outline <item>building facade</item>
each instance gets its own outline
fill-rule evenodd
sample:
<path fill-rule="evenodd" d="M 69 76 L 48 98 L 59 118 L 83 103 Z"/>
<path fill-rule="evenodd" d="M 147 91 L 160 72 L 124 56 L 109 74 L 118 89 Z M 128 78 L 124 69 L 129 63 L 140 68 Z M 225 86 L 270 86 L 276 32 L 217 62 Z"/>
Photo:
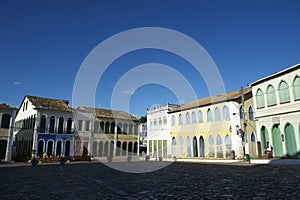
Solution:
<path fill-rule="evenodd" d="M 172 155 L 178 157 L 222 158 L 232 158 L 232 149 L 234 152 L 234 158 L 242 158 L 246 154 L 250 154 L 251 158 L 257 156 L 256 145 L 256 136 L 251 88 L 247 88 L 245 89 L 239 90 L 216 96 L 200 99 L 180 106 L 169 112 L 169 119 L 171 123 L 170 138 L 171 136 Z"/>
<path fill-rule="evenodd" d="M 126 156 L 131 155 L 138 154 L 139 143 L 138 142 L 138 128 L 139 120 L 126 112 L 110 110 L 98 108 L 92 108 L 80 106 L 76 111 L 76 119 L 77 135 L 81 140 L 76 140 L 75 145 L 76 153 L 80 148 L 77 146 L 79 145 L 84 148 L 81 152 L 88 154 L 94 157 L 121 156 Z M 83 145 L 78 143 L 83 141 Z"/>
<path fill-rule="evenodd" d="M 265 150 L 269 144 L 273 147 L 273 156 L 278 157 L 288 156 L 293 157 L 297 156 L 300 150 L 300 63 L 291 67 L 256 81 L 250 84 L 254 98 L 254 104 L 256 112 L 256 126 L 258 131 L 259 151 L 259 155 L 265 155 Z"/>
<path fill-rule="evenodd" d="M 152 107 L 153 108 L 147 110 L 147 139 L 146 137 L 147 145 L 147 155 L 149 155 L 156 158 L 162 157 L 166 157 L 171 154 L 171 150 L 170 129 L 170 121 L 168 116 L 168 112 L 173 109 L 177 107 L 178 107 L 178 105 L 168 104 L 166 106 L 156 105 Z"/>
<path fill-rule="evenodd" d="M 13 151 L 12 147 L 13 141 L 13 127 L 16 113 L 17 109 L 9 106 L 5 104 L 0 104 L 0 120 L 1 124 L 0 129 L 0 160 L 10 161 L 12 156 L 13 156 Z"/>
<path fill-rule="evenodd" d="M 74 131 L 73 114 L 72 110 L 68 105 L 68 100 L 59 100 L 26 95 L 24 98 L 19 108 L 15 122 L 15 136 L 16 156 L 25 158 L 36 157 L 40 158 L 46 156 L 50 157 L 63 156 L 73 156 L 74 152 L 73 145 L 74 147 Z"/>

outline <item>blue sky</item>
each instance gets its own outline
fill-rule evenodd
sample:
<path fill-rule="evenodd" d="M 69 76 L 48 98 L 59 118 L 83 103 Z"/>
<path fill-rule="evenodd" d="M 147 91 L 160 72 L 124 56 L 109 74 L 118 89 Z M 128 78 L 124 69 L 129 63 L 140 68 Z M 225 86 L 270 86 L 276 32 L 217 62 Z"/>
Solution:
<path fill-rule="evenodd" d="M 27 1 L 1 0 L 0 5 L 0 60 L 1 72 L 0 87 L 1 91 L 0 102 L 18 107 L 26 94 L 44 97 L 72 100 L 73 85 L 79 68 L 86 57 L 99 43 L 116 34 L 131 29 L 143 27 L 162 27 L 178 31 L 187 35 L 202 45 L 212 58 L 217 66 L 222 76 L 226 91 L 230 91 L 245 87 L 251 82 L 300 62 L 300 5 L 299 1 L 218 1 L 214 0 L 206 1 L 155 1 L 128 1 L 116 0 L 106 1 Z M 124 73 L 138 65 L 149 63 L 161 63 L 172 67 L 186 77 L 190 82 L 198 98 L 209 96 L 207 88 L 202 78 L 189 63 L 177 56 L 163 51 L 146 49 L 133 52 L 122 56 L 110 65 L 99 83 L 95 101 L 96 107 L 111 108 L 111 97 L 114 86 Z M 128 112 L 139 117 L 145 114 L 146 110 L 155 104 L 178 103 L 186 102 L 193 99 L 177 99 L 174 93 L 167 88 L 156 84 L 142 86 L 135 90 L 129 89 L 123 92 L 131 96 Z"/>

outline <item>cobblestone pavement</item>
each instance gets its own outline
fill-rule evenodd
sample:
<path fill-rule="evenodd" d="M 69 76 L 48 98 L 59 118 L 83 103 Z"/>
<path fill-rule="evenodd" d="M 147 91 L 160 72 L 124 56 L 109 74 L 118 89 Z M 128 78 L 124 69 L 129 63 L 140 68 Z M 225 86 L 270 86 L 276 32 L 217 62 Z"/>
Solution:
<path fill-rule="evenodd" d="M 28 164 L 21 166 L 4 164 L 0 164 L 0 199 L 300 199 L 300 170 L 299 165 L 258 165 L 243 163 L 212 164 L 206 163 L 183 163 L 175 162 L 162 169 L 147 173 L 127 173 L 115 170 L 99 162 L 94 162 L 90 163 L 68 163 L 59 171 L 59 164 L 45 164 L 32 167 Z M 141 167 L 148 165 L 152 165 L 156 167 L 164 162 L 130 162 L 125 164 L 132 167 L 138 165 Z"/>

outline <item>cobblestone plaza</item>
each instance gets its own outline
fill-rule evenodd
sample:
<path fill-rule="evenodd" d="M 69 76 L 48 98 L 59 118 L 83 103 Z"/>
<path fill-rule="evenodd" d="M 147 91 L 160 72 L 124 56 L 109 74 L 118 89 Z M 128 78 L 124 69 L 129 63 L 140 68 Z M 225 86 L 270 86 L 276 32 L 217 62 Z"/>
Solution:
<path fill-rule="evenodd" d="M 300 172 L 299 165 L 258 165 L 241 162 L 235 163 L 187 163 L 175 162 L 160 169 L 152 172 L 144 173 L 127 173 L 116 170 L 102 163 L 98 162 L 84 163 L 68 163 L 59 171 L 59 164 L 41 164 L 33 168 L 28 164 L 0 164 L 0 187 L 1 185 L 0 195 L 1 199 L 275 199 L 299 199 L 300 193 Z M 166 162 L 135 162 L 122 163 L 128 167 L 146 167 L 160 168 L 160 166 L 166 165 Z"/>

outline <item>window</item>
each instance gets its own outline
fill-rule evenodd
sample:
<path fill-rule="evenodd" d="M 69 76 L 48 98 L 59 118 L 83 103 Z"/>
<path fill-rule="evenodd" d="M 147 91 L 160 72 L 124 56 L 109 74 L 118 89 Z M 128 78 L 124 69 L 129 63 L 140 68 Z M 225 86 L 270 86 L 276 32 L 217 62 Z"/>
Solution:
<path fill-rule="evenodd" d="M 63 133 L 63 130 L 64 126 L 63 128 L 64 118 L 62 117 L 59 118 L 58 132 L 59 133 Z"/>
<path fill-rule="evenodd" d="M 264 97 L 263 93 L 261 89 L 258 89 L 256 93 L 256 98 L 257 108 L 263 108 L 265 106 Z"/>
<path fill-rule="evenodd" d="M 225 105 L 223 108 L 223 116 L 224 120 L 230 120 L 229 111 L 228 107 Z"/>
<path fill-rule="evenodd" d="M 254 120 L 254 116 L 252 107 L 250 105 L 249 110 L 249 120 Z"/>
<path fill-rule="evenodd" d="M 2 115 L 1 128 L 9 128 L 10 124 L 10 117 L 12 117 L 8 114 L 4 114 Z"/>
<path fill-rule="evenodd" d="M 196 116 L 195 112 L 192 112 L 192 124 L 195 124 L 196 122 Z"/>
<path fill-rule="evenodd" d="M 89 131 L 90 129 L 90 125 L 91 121 L 85 121 L 85 131 Z"/>
<path fill-rule="evenodd" d="M 172 126 L 175 126 L 176 122 L 175 120 L 175 116 L 173 114 L 172 117 Z"/>
<path fill-rule="evenodd" d="M 179 113 L 178 120 L 178 125 L 182 125 L 183 123 L 182 115 L 180 114 Z"/>
<path fill-rule="evenodd" d="M 157 122 L 155 118 L 154 121 L 154 126 L 157 126 Z"/>
<path fill-rule="evenodd" d="M 212 112 L 211 109 L 208 109 L 207 112 L 207 122 L 212 122 L 213 120 L 212 116 Z"/>
<path fill-rule="evenodd" d="M 290 101 L 290 99 L 289 88 L 286 82 L 282 81 L 281 81 L 279 85 L 279 93 L 280 103 L 285 103 Z"/>
<path fill-rule="evenodd" d="M 45 133 L 46 127 L 46 116 L 44 115 L 41 116 L 40 125 L 40 131 L 41 133 Z"/>
<path fill-rule="evenodd" d="M 55 118 L 53 115 L 50 119 L 49 133 L 54 133 L 55 123 Z"/>
<path fill-rule="evenodd" d="M 164 117 L 164 121 L 163 119 L 165 126 L 167 123 L 167 119 L 168 118 Z"/>
<path fill-rule="evenodd" d="M 68 118 L 67 123 L 67 133 L 71 133 L 72 131 L 72 118 Z"/>
<path fill-rule="evenodd" d="M 244 119 L 244 113 L 243 106 L 240 106 L 239 112 L 240 118 L 240 119 Z"/>
<path fill-rule="evenodd" d="M 216 107 L 215 110 L 215 121 L 220 121 L 221 120 L 221 116 L 220 111 L 218 107 Z"/>
<path fill-rule="evenodd" d="M 186 113 L 186 124 L 190 124 L 190 114 L 188 113 Z"/>
<path fill-rule="evenodd" d="M 270 84 L 267 88 L 267 102 L 268 106 L 276 105 L 276 95 L 274 87 L 271 85 Z"/>
<path fill-rule="evenodd" d="M 82 129 L 82 125 L 83 121 L 82 120 L 78 120 L 78 130 L 81 131 Z"/>
<path fill-rule="evenodd" d="M 293 83 L 294 98 L 296 100 L 300 99 L 300 77 L 298 76 L 297 75 Z"/>
<path fill-rule="evenodd" d="M 201 110 L 199 110 L 198 115 L 198 123 L 203 123 L 203 114 Z"/>
<path fill-rule="evenodd" d="M 159 126 L 163 125 L 162 124 L 162 120 L 163 119 L 159 118 Z"/>

